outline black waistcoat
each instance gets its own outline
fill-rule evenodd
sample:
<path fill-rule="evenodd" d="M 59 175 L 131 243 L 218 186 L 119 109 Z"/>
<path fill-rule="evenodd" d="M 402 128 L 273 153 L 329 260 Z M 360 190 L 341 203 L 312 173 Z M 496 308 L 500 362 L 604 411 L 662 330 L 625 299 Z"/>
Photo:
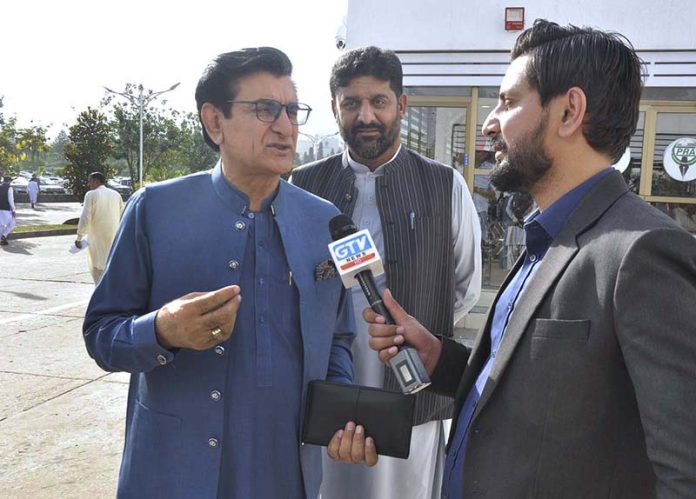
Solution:
<path fill-rule="evenodd" d="M 8 196 L 8 192 L 10 188 L 10 184 L 2 183 L 0 186 L 0 211 L 11 211 L 11 208 L 9 202 Z"/>
<path fill-rule="evenodd" d="M 383 231 L 385 250 L 384 260 L 387 284 L 399 303 L 431 332 L 449 337 L 453 336 L 454 292 L 454 260 L 452 242 L 452 202 L 453 170 L 447 166 L 428 159 L 402 147 L 395 159 L 384 166 L 384 175 L 376 179 L 377 204 Z M 345 214 L 352 216 L 357 196 L 354 173 L 341 153 L 340 154 L 293 170 L 292 183 L 332 202 Z M 421 391 L 417 396 L 415 425 L 429 421 L 450 418 L 452 414 L 452 399 Z M 385 369 L 385 388 L 399 392 L 398 383 L 389 369 Z"/>

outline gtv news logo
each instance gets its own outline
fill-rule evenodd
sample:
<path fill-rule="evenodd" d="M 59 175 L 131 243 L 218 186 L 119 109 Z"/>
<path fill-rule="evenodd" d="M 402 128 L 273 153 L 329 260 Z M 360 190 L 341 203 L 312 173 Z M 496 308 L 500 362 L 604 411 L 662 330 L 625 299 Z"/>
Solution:
<path fill-rule="evenodd" d="M 367 230 L 362 230 L 328 245 L 334 262 L 340 273 L 345 273 L 358 266 L 364 265 L 379 259 L 373 240 Z"/>

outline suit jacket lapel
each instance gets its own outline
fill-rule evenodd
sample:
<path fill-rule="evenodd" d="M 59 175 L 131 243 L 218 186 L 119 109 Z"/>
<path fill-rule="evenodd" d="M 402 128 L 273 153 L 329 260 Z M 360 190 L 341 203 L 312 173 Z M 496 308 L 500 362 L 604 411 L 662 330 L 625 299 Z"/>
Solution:
<path fill-rule="evenodd" d="M 516 347 L 547 294 L 578 250 L 577 237 L 591 225 L 623 195 L 629 191 L 621 175 L 618 171 L 609 174 L 583 198 L 578 206 L 571 214 L 558 235 L 554 240 L 524 292 L 518 299 L 507 326 L 505 334 L 487 382 L 479 401 L 473 417 L 477 416 L 490 398 L 511 359 Z M 484 334 L 490 336 L 490 325 L 493 309 L 500 296 L 499 292 L 491 308 L 485 329 Z M 503 288 L 508 284 L 512 276 L 517 272 L 526 253 L 520 258 L 506 279 Z M 475 348 L 472 357 L 478 353 Z M 480 337 L 476 347 L 481 343 Z M 480 373 L 480 367 L 475 373 Z"/>

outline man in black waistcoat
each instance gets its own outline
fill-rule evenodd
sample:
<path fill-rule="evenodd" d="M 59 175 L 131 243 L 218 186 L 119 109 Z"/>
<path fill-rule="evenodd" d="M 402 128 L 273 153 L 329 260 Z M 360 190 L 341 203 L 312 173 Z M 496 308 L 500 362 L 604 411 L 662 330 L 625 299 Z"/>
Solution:
<path fill-rule="evenodd" d="M 402 65 L 394 52 L 368 46 L 347 52 L 334 65 L 330 81 L 332 108 L 347 149 L 342 153 L 296 169 L 291 177 L 293 183 L 332 202 L 353 219 L 358 227 L 369 229 L 384 260 L 386 273 L 376 279 L 381 290 L 387 285 L 421 322 L 451 338 L 455 322 L 466 314 L 478 300 L 481 279 L 480 226 L 474 205 L 463 178 L 456 170 L 406 149 L 400 142 L 400 123 L 406 112 L 407 96 L 402 92 Z M 410 456 L 407 461 L 385 457 L 373 468 L 345 466 L 325 458 L 322 497 L 333 499 L 359 497 L 368 499 L 437 497 L 440 489 L 446 434 L 443 421 L 452 416 L 451 398 L 418 393 Z M 399 390 L 392 374 L 369 348 L 367 327 L 360 315 L 368 303 L 357 285 L 352 293 L 358 332 L 353 349 L 356 384 Z"/>
<path fill-rule="evenodd" d="M 10 184 L 12 179 L 7 176 L 3 178 L 3 182 L 0 186 L 0 245 L 8 245 L 7 237 L 16 225 L 16 211 L 14 201 L 13 190 Z"/>

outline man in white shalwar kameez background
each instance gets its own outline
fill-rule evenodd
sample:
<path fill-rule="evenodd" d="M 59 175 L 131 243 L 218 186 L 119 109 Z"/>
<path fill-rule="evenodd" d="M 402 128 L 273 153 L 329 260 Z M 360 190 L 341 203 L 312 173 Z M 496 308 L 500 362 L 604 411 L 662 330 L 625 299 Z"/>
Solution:
<path fill-rule="evenodd" d="M 345 152 L 293 170 L 292 183 L 332 202 L 361 228 L 368 228 L 385 264 L 386 273 L 375 278 L 379 288 L 389 287 L 393 294 L 409 304 L 409 312 L 447 338 L 453 335 L 454 324 L 474 306 L 479 297 L 481 281 L 480 224 L 472 198 L 461 174 L 450 166 L 436 162 L 402 146 L 400 138 L 401 122 L 407 110 L 407 96 L 403 93 L 401 64 L 395 52 L 374 47 L 364 47 L 347 52 L 334 65 L 330 81 L 333 112 L 347 148 Z M 321 499 L 438 499 L 440 495 L 448 421 L 452 412 L 452 399 L 422 392 L 417 394 L 410 453 L 406 460 L 381 456 L 375 467 L 351 466 L 324 459 Z M 367 325 L 362 318 L 362 310 L 369 306 L 360 288 L 352 288 L 357 334 L 352 347 L 356 384 L 398 390 L 395 378 L 369 347 Z"/>
<path fill-rule="evenodd" d="M 87 183 L 90 189 L 85 195 L 83 209 L 79 221 L 75 246 L 82 248 L 82 240 L 88 235 L 88 265 L 95 284 L 97 284 L 103 273 L 106 261 L 118 227 L 124 204 L 120 194 L 113 190 L 105 187 L 105 176 L 99 172 L 93 172 L 88 177 Z"/>
<path fill-rule="evenodd" d="M 35 205 L 37 204 L 38 200 L 38 195 L 40 191 L 39 179 L 34 175 L 33 175 L 27 186 L 27 191 L 31 206 L 32 209 L 35 209 Z"/>
<path fill-rule="evenodd" d="M 11 177 L 4 177 L 3 182 L 0 186 L 0 245 L 8 245 L 7 237 L 16 225 L 16 211 L 14 201 L 13 189 L 10 185 L 11 181 Z"/>

